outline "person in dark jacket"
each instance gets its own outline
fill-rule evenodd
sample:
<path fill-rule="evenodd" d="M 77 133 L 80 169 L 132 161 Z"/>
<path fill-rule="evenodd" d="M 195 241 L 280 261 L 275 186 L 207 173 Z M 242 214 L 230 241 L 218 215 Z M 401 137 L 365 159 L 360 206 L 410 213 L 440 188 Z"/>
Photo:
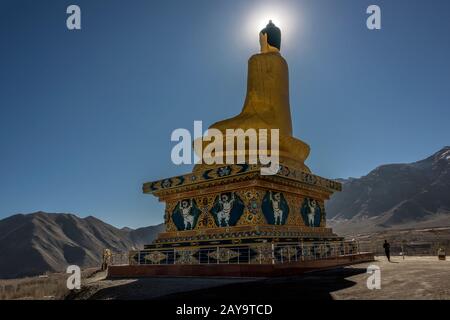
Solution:
<path fill-rule="evenodd" d="M 389 262 L 390 262 L 390 245 L 387 241 L 386 239 L 383 245 L 384 251 L 385 249 L 385 254 Z"/>

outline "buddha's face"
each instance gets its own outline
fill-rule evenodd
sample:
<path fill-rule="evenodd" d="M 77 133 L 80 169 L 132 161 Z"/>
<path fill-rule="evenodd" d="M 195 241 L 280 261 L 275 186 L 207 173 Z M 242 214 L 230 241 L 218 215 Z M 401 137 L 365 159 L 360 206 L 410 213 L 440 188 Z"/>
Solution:
<path fill-rule="evenodd" d="M 223 202 L 227 202 L 228 200 L 228 196 L 225 194 L 223 194 L 222 197 L 221 196 Z"/>
<path fill-rule="evenodd" d="M 188 202 L 184 200 L 182 203 L 182 207 L 185 208 L 189 207 L 188 206 Z"/>

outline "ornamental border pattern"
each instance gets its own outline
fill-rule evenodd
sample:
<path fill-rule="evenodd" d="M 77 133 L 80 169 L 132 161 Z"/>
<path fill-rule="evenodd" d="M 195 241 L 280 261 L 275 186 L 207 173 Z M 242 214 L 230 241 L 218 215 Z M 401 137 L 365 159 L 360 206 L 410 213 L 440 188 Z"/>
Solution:
<path fill-rule="evenodd" d="M 290 179 L 295 182 L 323 188 L 334 191 L 341 191 L 342 187 L 341 183 L 315 175 L 310 173 L 295 169 L 291 169 L 284 165 L 280 165 L 280 170 L 276 175 L 270 176 L 264 176 L 260 174 L 261 165 L 236 164 L 238 165 L 229 165 L 205 170 L 201 172 L 195 172 L 188 174 L 164 179 L 151 182 L 144 183 L 143 188 L 144 193 L 159 195 L 162 191 L 166 194 L 179 191 L 182 186 L 185 191 L 192 189 L 195 186 L 200 187 L 200 184 L 211 182 L 217 183 L 220 180 L 228 180 L 228 178 L 237 178 L 244 175 L 250 175 L 242 179 L 251 179 L 255 177 L 270 179 L 270 177 L 281 177 Z"/>

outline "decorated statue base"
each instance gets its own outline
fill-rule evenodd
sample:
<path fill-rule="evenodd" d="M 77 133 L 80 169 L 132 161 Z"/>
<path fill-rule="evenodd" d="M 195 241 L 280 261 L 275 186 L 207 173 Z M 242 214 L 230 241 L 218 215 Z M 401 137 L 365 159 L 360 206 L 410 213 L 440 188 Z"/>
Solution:
<path fill-rule="evenodd" d="M 166 231 L 159 234 L 158 238 L 151 244 L 146 245 L 143 251 L 132 252 L 130 256 L 130 264 L 181 264 L 226 262 L 233 263 L 273 263 L 277 260 L 312 255 L 316 258 L 331 256 L 338 252 L 355 253 L 357 248 L 344 248 L 342 238 L 335 235 L 330 228 L 326 228 L 326 218 L 324 202 L 335 191 L 341 191 L 341 184 L 309 173 L 293 170 L 283 165 L 276 175 L 261 175 L 259 166 L 243 164 L 224 166 L 144 184 L 143 192 L 153 194 L 166 203 L 165 218 Z"/>

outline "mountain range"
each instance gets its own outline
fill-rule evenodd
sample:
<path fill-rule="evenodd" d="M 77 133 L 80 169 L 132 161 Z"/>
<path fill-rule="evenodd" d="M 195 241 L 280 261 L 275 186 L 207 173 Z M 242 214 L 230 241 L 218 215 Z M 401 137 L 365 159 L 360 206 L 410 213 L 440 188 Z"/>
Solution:
<path fill-rule="evenodd" d="M 334 194 L 326 204 L 328 224 L 338 235 L 355 235 L 363 233 L 400 229 L 411 229 L 450 226 L 450 147 L 446 147 L 427 158 L 413 163 L 381 165 L 362 178 L 339 179 L 343 185 L 343 191 Z M 138 249 L 153 241 L 159 232 L 163 231 L 164 225 L 152 226 L 133 230 L 129 228 L 118 229 L 92 216 L 81 218 L 73 214 L 36 212 L 29 214 L 19 214 L 0 220 L 0 278 L 13 278 L 37 275 L 46 272 L 62 272 L 69 265 L 74 264 L 84 267 L 99 266 L 103 249 L 110 248 L 116 252 L 125 254 L 131 249 Z"/>
<path fill-rule="evenodd" d="M 365 176 L 358 178 L 340 179 L 343 185 L 342 192 L 334 194 L 326 204 L 326 208 L 328 223 L 337 234 L 352 234 L 363 232 L 374 232 L 389 229 L 450 226 L 450 147 L 447 146 L 425 159 L 413 163 L 381 165 Z"/>
<path fill-rule="evenodd" d="M 46 272 L 63 272 L 68 265 L 74 264 L 83 267 L 100 266 L 103 249 L 109 248 L 116 252 L 125 253 L 131 249 L 138 249 L 151 242 L 163 229 L 163 225 L 151 226 L 134 230 L 129 228 L 118 229 L 92 216 L 81 218 L 73 214 L 36 212 L 31 214 L 19 214 L 0 220 L 0 278 L 13 278 L 37 275 Z"/>

